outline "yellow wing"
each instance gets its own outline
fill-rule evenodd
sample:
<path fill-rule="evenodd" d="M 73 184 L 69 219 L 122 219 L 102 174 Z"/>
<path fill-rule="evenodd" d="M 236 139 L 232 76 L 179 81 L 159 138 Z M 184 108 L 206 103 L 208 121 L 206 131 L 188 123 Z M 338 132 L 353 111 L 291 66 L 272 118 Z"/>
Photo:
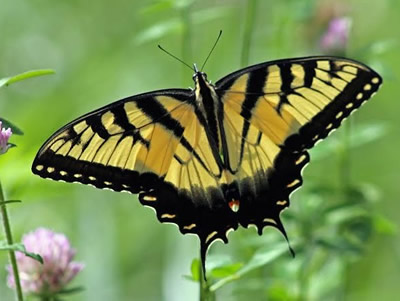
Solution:
<path fill-rule="evenodd" d="M 261 64 L 240 70 L 216 82 L 216 88 L 224 107 L 223 127 L 225 140 L 224 155 L 226 165 L 232 175 L 232 188 L 241 197 L 239 215 L 239 223 L 246 227 L 250 224 L 255 224 L 261 233 L 264 225 L 272 225 L 277 227 L 284 233 L 279 217 L 280 211 L 289 205 L 289 194 L 302 184 L 301 171 L 309 160 L 307 149 L 311 148 L 317 141 L 324 138 L 334 129 L 353 111 L 376 92 L 382 81 L 378 74 L 363 64 L 351 60 L 329 57 L 312 57 L 306 58 L 283 60 Z"/>

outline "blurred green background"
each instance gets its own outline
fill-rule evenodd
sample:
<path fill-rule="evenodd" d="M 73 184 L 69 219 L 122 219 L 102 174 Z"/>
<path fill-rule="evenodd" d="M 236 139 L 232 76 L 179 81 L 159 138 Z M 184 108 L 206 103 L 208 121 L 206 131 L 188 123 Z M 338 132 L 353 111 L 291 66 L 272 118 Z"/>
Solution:
<path fill-rule="evenodd" d="M 322 54 L 318 43 L 332 18 L 346 16 L 351 19 L 352 25 L 346 55 L 370 65 L 384 77 L 384 84 L 377 96 L 351 117 L 351 128 L 341 129 L 317 146 L 311 163 L 304 172 L 305 185 L 292 196 L 292 206 L 281 215 L 298 256 L 292 260 L 287 249 L 280 257 L 217 290 L 218 300 L 391 300 L 398 298 L 400 273 L 400 218 L 399 152 L 400 72 L 399 42 L 400 2 L 393 0 L 314 1 L 298 0 L 244 1 L 240 0 L 156 1 L 2 0 L 0 4 L 0 78 L 39 68 L 51 68 L 57 70 L 55 75 L 27 80 L 0 90 L 0 116 L 16 123 L 24 132 L 24 136 L 13 136 L 10 141 L 18 145 L 0 158 L 1 181 L 9 199 L 21 199 L 23 203 L 9 206 L 15 239 L 19 241 L 24 233 L 43 226 L 66 234 L 77 251 L 76 259 L 85 263 L 86 267 L 71 286 L 84 286 L 86 290 L 65 300 L 198 300 L 198 283 L 185 279 L 182 275 L 189 275 L 192 260 L 198 256 L 198 242 L 196 236 L 182 236 L 175 226 L 159 224 L 152 210 L 142 207 L 135 196 L 96 189 L 82 185 L 61 183 L 42 179 L 31 174 L 30 167 L 38 148 L 53 132 L 76 117 L 122 97 L 163 88 L 192 86 L 191 72 L 158 49 L 157 43 L 189 63 L 202 64 L 221 28 L 223 35 L 205 70 L 213 82 L 247 63 L 251 64 L 279 58 Z M 230 234 L 230 245 L 215 243 L 211 249 L 211 262 L 223 258 L 231 263 L 246 263 L 260 250 L 274 250 L 275 245 L 286 243 L 273 229 L 266 228 L 262 237 L 258 237 L 255 230 L 240 230 Z M 13 300 L 13 293 L 5 284 L 7 255 L 0 252 L 0 301 Z M 343 210 L 335 210 L 340 223 L 321 215 L 320 208 L 328 208 L 330 204 L 339 204 Z M 352 184 L 344 183 L 343 177 L 350 178 Z M 341 193 L 343 185 L 348 186 L 345 194 Z M 350 134 L 351 142 L 342 143 Z M 328 236 L 333 239 L 328 242 L 323 239 Z M 320 255 L 320 262 L 312 261 Z"/>

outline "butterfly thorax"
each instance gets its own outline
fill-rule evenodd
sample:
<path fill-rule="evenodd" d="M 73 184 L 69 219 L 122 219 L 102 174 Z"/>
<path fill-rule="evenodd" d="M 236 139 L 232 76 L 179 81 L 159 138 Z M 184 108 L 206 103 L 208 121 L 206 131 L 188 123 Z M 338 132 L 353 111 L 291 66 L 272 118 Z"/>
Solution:
<path fill-rule="evenodd" d="M 221 147 L 221 140 L 220 131 L 218 125 L 218 115 L 221 110 L 222 104 L 215 90 L 215 87 L 211 83 L 207 81 L 207 75 L 202 72 L 196 72 L 193 78 L 195 82 L 195 101 L 197 108 L 201 114 L 203 118 L 203 125 L 208 131 L 211 137 L 214 142 L 219 151 Z"/>

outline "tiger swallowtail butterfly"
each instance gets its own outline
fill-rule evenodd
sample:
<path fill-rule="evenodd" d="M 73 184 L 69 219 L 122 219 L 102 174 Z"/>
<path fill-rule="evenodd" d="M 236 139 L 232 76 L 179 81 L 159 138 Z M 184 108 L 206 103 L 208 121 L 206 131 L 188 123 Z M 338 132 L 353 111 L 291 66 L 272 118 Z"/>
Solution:
<path fill-rule="evenodd" d="M 217 238 L 227 243 L 227 231 L 243 226 L 255 225 L 261 236 L 264 226 L 273 226 L 287 237 L 280 219 L 280 212 L 289 206 L 289 194 L 302 185 L 301 171 L 309 161 L 308 150 L 340 125 L 342 121 L 375 93 L 382 82 L 381 76 L 363 64 L 344 58 L 324 56 L 317 56 L 265 62 L 236 71 L 211 84 L 204 73 L 194 68 L 194 89 L 167 89 L 131 96 L 112 103 L 78 118 L 59 129 L 42 146 L 33 162 L 32 172 L 44 178 L 87 184 L 97 187 L 138 194 L 140 203 L 155 209 L 158 220 L 162 222 L 175 223 L 182 234 L 195 233 L 200 239 L 202 265 L 204 270 L 207 249 Z"/>

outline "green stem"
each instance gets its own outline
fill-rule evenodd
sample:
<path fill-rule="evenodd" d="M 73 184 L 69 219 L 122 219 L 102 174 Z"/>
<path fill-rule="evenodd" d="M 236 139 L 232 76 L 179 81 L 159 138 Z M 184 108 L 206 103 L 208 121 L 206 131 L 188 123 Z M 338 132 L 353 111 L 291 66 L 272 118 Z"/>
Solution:
<path fill-rule="evenodd" d="M 202 275 L 201 274 L 200 283 L 200 296 L 199 300 L 202 301 L 214 301 L 216 300 L 215 296 L 215 292 L 210 290 L 210 286 L 208 284 L 204 279 Z"/>
<path fill-rule="evenodd" d="M 200 301 L 205 301 L 206 299 L 207 292 L 206 291 L 206 282 L 203 277 L 203 272 L 201 267 L 199 270 L 199 275 L 200 293 Z"/>
<path fill-rule="evenodd" d="M 251 39 L 251 35 L 253 30 L 255 17 L 256 4 L 257 0 L 248 0 L 247 3 L 247 12 L 245 22 L 242 50 L 241 59 L 241 67 L 247 66 L 249 63 L 249 54 Z"/>
<path fill-rule="evenodd" d="M 20 281 L 18 268 L 14 251 L 9 249 L 8 254 L 9 252 L 9 258 L 11 266 L 13 271 L 15 284 L 16 288 L 16 296 L 18 301 L 23 301 L 23 296 Z M 6 236 L 6 240 L 8 245 L 12 245 L 13 244 L 13 240 L 10 226 L 8 214 L 6 209 L 6 205 L 7 204 L 3 203 L 0 205 L 1 215 L 2 215 L 4 231 Z M 4 202 L 4 196 L 2 187 L 0 181 L 0 202 Z"/>
<path fill-rule="evenodd" d="M 200 292 L 200 296 L 199 300 L 202 301 L 215 301 L 215 292 L 210 289 L 210 286 L 204 278 L 203 271 L 203 270 L 200 266 L 199 272 L 199 276 Z"/>
<path fill-rule="evenodd" d="M 239 276 L 235 274 L 233 275 L 223 278 L 212 285 L 209 287 L 210 291 L 214 292 L 226 284 L 233 281 L 237 280 L 239 277 Z"/>

